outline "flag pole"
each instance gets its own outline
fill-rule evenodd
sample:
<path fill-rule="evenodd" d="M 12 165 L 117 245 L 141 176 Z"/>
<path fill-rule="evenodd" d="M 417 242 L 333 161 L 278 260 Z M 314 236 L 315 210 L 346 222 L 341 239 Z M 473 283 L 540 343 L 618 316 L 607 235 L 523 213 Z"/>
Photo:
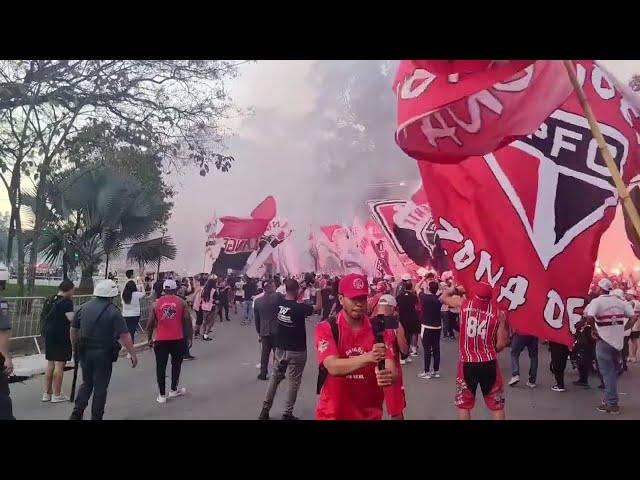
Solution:
<path fill-rule="evenodd" d="M 630 219 L 634 227 L 636 233 L 640 238 L 640 217 L 636 208 L 623 181 L 619 170 L 600 131 L 596 118 L 592 111 L 581 85 L 577 78 L 574 66 L 572 60 L 563 60 L 564 65 L 568 73 L 569 77 L 585 115 L 589 123 L 592 132 L 596 140 L 602 156 L 610 172 L 622 203 L 623 207 Z"/>

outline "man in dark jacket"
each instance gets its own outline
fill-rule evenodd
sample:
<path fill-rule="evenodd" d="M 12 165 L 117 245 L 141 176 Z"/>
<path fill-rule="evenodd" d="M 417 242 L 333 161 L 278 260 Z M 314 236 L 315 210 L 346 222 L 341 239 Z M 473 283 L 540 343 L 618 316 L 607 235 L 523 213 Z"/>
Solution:
<path fill-rule="evenodd" d="M 279 303 L 284 297 L 280 294 L 275 292 L 275 286 L 273 280 L 268 280 L 263 283 L 264 294 L 255 300 L 254 313 L 255 324 L 261 346 L 261 363 L 260 372 L 257 378 L 260 380 L 267 380 L 268 363 L 273 346 L 274 337 L 276 333 L 278 324 L 277 316 Z"/>

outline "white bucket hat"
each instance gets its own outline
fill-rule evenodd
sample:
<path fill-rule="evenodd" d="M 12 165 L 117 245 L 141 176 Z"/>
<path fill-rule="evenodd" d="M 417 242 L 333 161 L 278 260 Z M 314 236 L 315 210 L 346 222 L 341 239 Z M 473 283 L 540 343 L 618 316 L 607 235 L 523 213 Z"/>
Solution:
<path fill-rule="evenodd" d="M 97 297 L 110 298 L 116 297 L 119 293 L 117 284 L 113 280 L 105 279 L 100 281 L 95 285 L 93 295 Z"/>

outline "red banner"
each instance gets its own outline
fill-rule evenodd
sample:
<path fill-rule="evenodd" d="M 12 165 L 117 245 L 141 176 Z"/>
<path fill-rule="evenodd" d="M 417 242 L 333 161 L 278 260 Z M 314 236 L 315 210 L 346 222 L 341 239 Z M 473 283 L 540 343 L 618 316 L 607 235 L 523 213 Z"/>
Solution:
<path fill-rule="evenodd" d="M 497 299 L 509 315 L 509 321 L 517 331 L 569 345 L 592 279 L 600 238 L 612 221 L 618 200 L 617 191 L 574 93 L 540 124 L 535 132 L 492 153 L 468 158 L 462 163 L 450 165 L 418 162 L 425 190 L 439 227 L 438 235 L 448 253 L 453 272 L 468 289 L 477 281 L 488 281 L 494 288 Z M 592 61 L 579 61 L 577 71 L 605 139 L 626 183 L 639 172 L 640 138 L 631 126 L 640 114 L 615 86 L 614 80 Z M 536 88 L 530 92 L 543 104 L 550 91 Z M 511 124 L 505 123 L 501 128 L 508 137 Z M 520 115 L 527 116 L 530 110 L 523 110 Z"/>
<path fill-rule="evenodd" d="M 463 61 L 417 61 L 405 60 L 400 64 L 394 87 L 397 98 L 397 120 L 396 141 L 401 148 L 413 158 L 441 163 L 455 163 L 469 156 L 486 154 L 510 143 L 518 137 L 532 133 L 550 113 L 556 109 L 570 94 L 572 89 L 562 62 L 556 61 Z M 449 72 L 461 68 L 461 73 L 436 73 L 426 68 Z"/>

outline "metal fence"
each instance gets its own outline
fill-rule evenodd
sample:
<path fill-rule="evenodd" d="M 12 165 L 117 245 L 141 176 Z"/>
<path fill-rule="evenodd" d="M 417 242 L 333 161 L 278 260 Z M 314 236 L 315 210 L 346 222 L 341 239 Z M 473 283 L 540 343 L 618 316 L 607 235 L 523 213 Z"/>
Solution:
<path fill-rule="evenodd" d="M 12 339 L 21 339 L 30 338 L 34 339 L 38 353 L 42 353 L 37 340 L 40 335 L 40 317 L 44 303 L 47 297 L 8 297 L 7 300 L 12 321 Z M 140 300 L 141 312 L 141 320 L 144 321 L 147 317 L 148 309 L 152 302 L 150 297 L 146 296 Z M 76 311 L 84 303 L 94 297 L 90 295 L 78 295 L 73 297 L 73 301 Z M 117 296 L 114 303 L 120 308 L 122 307 L 122 301 L 120 296 Z"/>

